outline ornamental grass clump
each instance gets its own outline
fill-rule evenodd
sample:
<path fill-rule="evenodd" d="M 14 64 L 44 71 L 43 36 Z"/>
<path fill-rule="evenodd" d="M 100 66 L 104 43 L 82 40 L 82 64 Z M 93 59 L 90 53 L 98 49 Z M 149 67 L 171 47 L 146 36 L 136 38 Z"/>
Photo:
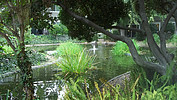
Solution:
<path fill-rule="evenodd" d="M 77 54 L 84 49 L 81 45 L 70 42 L 65 42 L 67 43 L 62 43 L 59 47 L 58 46 L 56 50 L 57 52 L 57 56 L 71 55 L 76 55 Z"/>
<path fill-rule="evenodd" d="M 86 73 L 88 69 L 93 68 L 94 63 L 93 65 L 93 63 L 95 59 L 95 56 L 91 55 L 92 54 L 88 52 L 84 49 L 80 48 L 80 46 L 79 45 L 71 44 L 70 42 L 71 47 L 72 45 L 71 49 L 69 46 L 63 46 L 62 49 L 60 56 L 62 59 L 60 63 L 58 63 L 58 65 L 62 70 L 62 72 L 67 73 L 73 74 L 77 74 Z"/>

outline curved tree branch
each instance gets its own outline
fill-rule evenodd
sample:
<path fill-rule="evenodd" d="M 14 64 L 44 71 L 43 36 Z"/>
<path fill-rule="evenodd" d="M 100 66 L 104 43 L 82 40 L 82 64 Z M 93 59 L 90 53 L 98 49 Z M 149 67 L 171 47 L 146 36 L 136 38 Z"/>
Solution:
<path fill-rule="evenodd" d="M 16 52 L 15 46 L 13 45 L 11 41 L 5 33 L 0 32 L 0 35 L 4 37 L 7 41 L 8 44 L 10 45 L 14 52 Z"/>
<path fill-rule="evenodd" d="M 79 16 L 72 12 L 63 5 L 62 6 L 61 2 L 57 2 L 55 3 L 64 9 L 62 10 L 64 10 L 68 13 L 73 17 L 77 19 L 78 20 L 83 22 L 91 27 L 92 27 L 99 31 L 115 40 L 119 40 L 127 44 L 129 48 L 130 52 L 131 53 L 134 60 L 137 64 L 143 67 L 150 68 L 155 70 L 163 75 L 165 74 L 165 67 L 162 67 L 161 65 L 154 63 L 149 62 L 142 59 L 139 55 L 132 40 L 127 37 L 118 35 L 115 35 L 105 30 L 104 28 L 97 25 L 91 21 L 83 17 Z"/>
<path fill-rule="evenodd" d="M 164 22 L 163 23 L 163 24 L 159 33 L 160 41 L 160 48 L 162 52 L 166 58 L 168 62 L 169 63 L 170 63 L 172 59 L 169 59 L 170 56 L 168 56 L 166 46 L 166 37 L 165 39 L 166 35 L 167 34 L 164 34 L 165 29 L 170 19 L 173 15 L 174 13 L 177 9 L 177 2 L 176 2 L 172 9 L 171 9 Z"/>
<path fill-rule="evenodd" d="M 145 8 L 145 4 L 144 0 L 140 0 L 138 1 L 139 3 L 139 7 L 140 5 L 139 9 L 140 7 L 139 12 L 142 22 L 143 28 L 147 36 L 147 41 L 151 51 L 152 51 L 153 55 L 157 58 L 158 62 L 164 67 L 168 66 L 168 64 L 165 58 L 164 57 L 164 56 L 161 51 L 159 47 L 155 41 L 151 31 L 150 26 L 148 22 L 148 21 Z"/>

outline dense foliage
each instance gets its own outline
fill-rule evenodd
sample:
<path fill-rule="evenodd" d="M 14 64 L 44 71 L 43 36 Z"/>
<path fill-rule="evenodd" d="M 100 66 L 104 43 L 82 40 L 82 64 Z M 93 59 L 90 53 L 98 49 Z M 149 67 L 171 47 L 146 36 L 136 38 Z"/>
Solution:
<path fill-rule="evenodd" d="M 1 60 L 0 65 L 0 74 L 8 72 L 13 71 L 19 70 L 17 66 L 17 61 L 16 56 L 13 50 L 7 45 L 3 45 L 2 47 L 1 45 L 0 58 L 0 62 Z M 32 65 L 38 65 L 42 62 L 46 61 L 47 60 L 45 56 L 45 54 L 37 52 L 34 50 L 29 50 L 27 53 L 27 54 L 29 57 L 29 59 L 32 63 Z"/>
<path fill-rule="evenodd" d="M 36 35 L 32 34 L 29 32 L 30 33 L 26 33 L 25 36 L 25 44 L 31 44 L 29 45 L 36 44 L 45 44 L 60 43 L 66 41 L 70 40 L 69 39 L 68 35 L 57 35 L 55 36 L 51 34 L 47 35 Z"/>
<path fill-rule="evenodd" d="M 52 23 L 53 23 L 57 21 L 57 17 L 52 17 L 50 16 L 51 12 L 48 11 L 48 9 L 51 5 L 50 6 L 50 2 L 45 2 L 45 0 L 32 0 L 31 2 L 31 6 L 30 10 L 31 8 L 30 17 L 30 26 L 31 28 L 42 29 L 46 28 L 48 29 L 52 28 L 51 22 Z"/>
<path fill-rule="evenodd" d="M 77 1 L 73 0 L 69 2 L 65 2 L 68 8 L 74 12 L 79 14 L 79 15 L 84 17 L 90 20 L 103 27 L 107 28 L 111 26 L 114 23 L 119 21 L 121 17 L 126 17 L 128 13 L 127 14 L 129 5 L 124 3 L 123 1 L 111 0 L 102 0 L 100 3 L 100 0 L 95 1 L 91 0 L 83 0 Z M 78 21 L 74 18 L 70 16 L 65 12 L 62 10 L 60 13 L 59 18 L 64 25 L 66 25 L 69 30 L 69 34 L 70 36 L 75 38 L 77 37 L 80 39 L 84 38 L 88 40 L 91 40 L 91 37 L 93 37 L 95 32 L 96 32 L 93 28 L 89 27 L 81 22 Z"/>
<path fill-rule="evenodd" d="M 155 99 L 161 100 L 170 99 L 175 100 L 177 97 L 176 92 L 177 94 L 177 88 L 176 86 L 177 84 L 171 85 L 167 85 L 168 75 L 167 77 L 163 76 L 160 76 L 156 73 L 154 74 L 152 79 L 149 80 L 146 75 L 146 73 L 142 68 L 138 67 L 139 68 L 134 69 L 131 74 L 131 80 L 121 80 L 124 82 L 124 86 L 117 84 L 117 86 L 114 86 L 110 83 L 104 82 L 106 81 L 99 79 L 106 85 L 102 88 L 99 87 L 97 82 L 94 82 L 94 90 L 90 90 L 90 85 L 92 86 L 89 82 L 89 80 L 84 78 L 80 78 L 74 79 L 70 78 L 67 84 L 68 87 L 66 89 L 67 91 L 64 97 L 64 98 L 68 100 L 78 99 L 87 100 L 85 99 L 94 100 L 157 100 Z M 82 83 L 84 85 L 79 85 Z M 92 91 L 91 93 L 89 92 Z"/>
<path fill-rule="evenodd" d="M 56 37 L 58 35 L 64 35 L 68 34 L 68 30 L 67 27 L 60 23 L 61 24 L 55 24 L 53 25 L 53 29 L 50 29 L 49 32 L 50 34 L 55 36 Z"/>

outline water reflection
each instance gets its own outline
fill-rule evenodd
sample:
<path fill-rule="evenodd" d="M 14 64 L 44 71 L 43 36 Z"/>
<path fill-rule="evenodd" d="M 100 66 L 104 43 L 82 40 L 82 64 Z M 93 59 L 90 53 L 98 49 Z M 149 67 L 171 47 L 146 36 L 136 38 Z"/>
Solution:
<path fill-rule="evenodd" d="M 53 80 L 51 81 L 38 81 L 34 82 L 35 89 L 34 92 L 34 96 L 35 96 L 43 100 L 59 100 L 63 98 L 65 91 L 65 87 L 61 80 Z"/>
<path fill-rule="evenodd" d="M 98 48 L 96 48 L 98 45 L 96 41 L 92 41 L 94 42 L 91 42 L 92 48 L 89 49 L 89 51 L 93 51 L 93 53 L 94 55 L 97 49 L 98 51 Z"/>
<path fill-rule="evenodd" d="M 41 68 L 37 69 L 33 71 L 33 75 L 34 79 L 33 80 L 33 84 L 35 88 L 34 89 L 34 96 L 42 100 L 53 100 L 62 99 L 62 98 L 64 94 L 65 88 L 63 80 L 57 80 L 57 78 L 53 75 L 57 73 L 52 70 L 56 67 L 47 66 L 49 67 Z M 10 91 L 11 95 L 10 97 L 11 99 L 20 100 L 24 97 L 23 86 L 21 81 L 20 80 L 20 75 L 16 74 L 15 75 L 1 79 L 0 86 L 0 95 L 2 96 L 2 100 L 4 100 L 6 97 L 7 91 Z"/>
<path fill-rule="evenodd" d="M 112 53 L 112 49 L 113 45 L 98 45 L 98 50 L 96 52 L 96 56 L 97 54 L 96 61 L 94 62 L 98 63 L 97 66 L 97 68 L 100 70 L 95 70 L 93 73 L 97 79 L 98 81 L 101 77 L 102 78 L 106 80 L 109 80 L 114 77 L 124 73 L 132 69 L 134 65 L 135 66 L 137 66 L 133 64 L 133 60 L 130 56 L 128 57 L 122 57 L 114 56 Z M 121 66 L 120 62 L 124 62 L 123 63 L 126 61 L 132 61 L 131 64 L 127 65 Z"/>

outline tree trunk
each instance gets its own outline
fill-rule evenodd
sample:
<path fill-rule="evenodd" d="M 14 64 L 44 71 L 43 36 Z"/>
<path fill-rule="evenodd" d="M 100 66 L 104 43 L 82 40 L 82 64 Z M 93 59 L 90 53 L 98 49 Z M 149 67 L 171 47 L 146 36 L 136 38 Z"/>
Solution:
<path fill-rule="evenodd" d="M 32 79 L 33 75 L 32 74 L 31 62 L 29 60 L 28 56 L 27 56 L 25 51 L 22 50 L 17 56 L 17 64 L 19 67 L 21 71 L 20 74 L 21 74 L 21 78 L 23 83 L 23 91 L 24 91 L 26 95 L 25 100 L 30 100 L 34 99 L 34 89 Z"/>

